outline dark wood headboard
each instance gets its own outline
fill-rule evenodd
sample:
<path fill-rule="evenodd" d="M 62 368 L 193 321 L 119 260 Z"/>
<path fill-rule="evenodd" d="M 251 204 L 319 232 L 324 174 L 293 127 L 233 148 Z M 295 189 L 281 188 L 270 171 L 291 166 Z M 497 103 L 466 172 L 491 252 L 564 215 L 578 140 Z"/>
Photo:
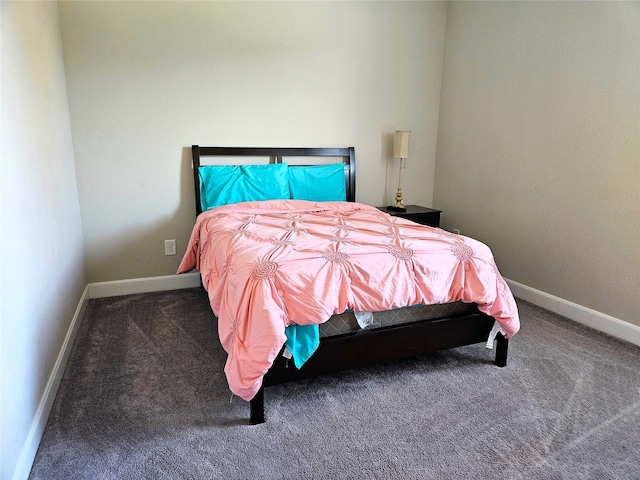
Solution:
<path fill-rule="evenodd" d="M 192 150 L 196 207 L 196 214 L 202 213 L 200 199 L 200 190 L 198 169 L 202 164 L 201 157 L 264 157 L 269 159 L 269 163 L 283 163 L 287 157 L 340 157 L 345 165 L 344 167 L 346 191 L 346 199 L 351 202 L 355 202 L 355 152 L 354 147 L 338 148 L 312 148 L 242 147 L 208 147 L 193 145 Z M 292 167 L 297 166 L 292 163 Z"/>

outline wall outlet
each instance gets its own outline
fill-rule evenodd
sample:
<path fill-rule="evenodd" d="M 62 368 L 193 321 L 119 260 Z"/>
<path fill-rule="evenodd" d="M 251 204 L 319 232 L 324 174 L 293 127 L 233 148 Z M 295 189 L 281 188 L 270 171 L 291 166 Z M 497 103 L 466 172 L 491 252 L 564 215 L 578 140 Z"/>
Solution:
<path fill-rule="evenodd" d="M 458 234 L 460 234 L 460 230 L 458 229 L 454 229 L 456 228 L 452 229 L 452 233 L 460 235 Z"/>
<path fill-rule="evenodd" d="M 171 239 L 169 240 L 165 240 L 165 255 L 167 256 L 171 256 L 176 255 L 177 251 L 176 250 L 176 241 L 175 239 Z"/>

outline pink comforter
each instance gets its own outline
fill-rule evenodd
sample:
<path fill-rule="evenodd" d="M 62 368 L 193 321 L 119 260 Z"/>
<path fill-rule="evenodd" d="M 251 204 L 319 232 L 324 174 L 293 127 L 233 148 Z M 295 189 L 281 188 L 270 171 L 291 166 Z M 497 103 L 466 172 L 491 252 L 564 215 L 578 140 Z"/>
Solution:
<path fill-rule="evenodd" d="M 378 311 L 419 304 L 432 304 L 456 301 L 475 302 L 483 312 L 494 317 L 509 338 L 519 330 L 517 307 L 511 292 L 499 273 L 489 248 L 481 242 L 435 228 L 422 226 L 405 219 L 388 215 L 371 206 L 351 202 L 319 203 L 291 200 L 240 203 L 215 208 L 199 215 L 178 273 L 199 269 L 214 313 L 217 317 L 220 340 L 228 355 L 225 371 L 232 392 L 248 401 L 259 391 L 262 380 L 286 340 L 285 327 L 291 324 L 317 324 L 325 322 L 331 315 L 350 309 L 357 311 Z"/>

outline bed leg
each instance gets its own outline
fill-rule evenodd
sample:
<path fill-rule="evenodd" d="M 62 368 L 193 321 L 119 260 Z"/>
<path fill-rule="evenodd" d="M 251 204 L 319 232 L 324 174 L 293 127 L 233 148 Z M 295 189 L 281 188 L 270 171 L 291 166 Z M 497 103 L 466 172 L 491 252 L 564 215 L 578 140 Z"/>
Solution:
<path fill-rule="evenodd" d="M 250 424 L 255 425 L 260 424 L 265 422 L 264 411 L 264 387 L 261 387 L 257 394 L 255 396 L 250 402 Z"/>
<path fill-rule="evenodd" d="M 496 337 L 496 351 L 495 364 L 499 367 L 505 367 L 507 364 L 508 339 L 504 337 L 501 333 L 498 333 Z"/>

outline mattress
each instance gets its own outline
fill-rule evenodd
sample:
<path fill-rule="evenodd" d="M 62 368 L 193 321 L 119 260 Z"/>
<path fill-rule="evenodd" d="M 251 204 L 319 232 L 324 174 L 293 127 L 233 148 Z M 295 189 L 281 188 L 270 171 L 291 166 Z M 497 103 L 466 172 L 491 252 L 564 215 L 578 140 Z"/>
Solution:
<path fill-rule="evenodd" d="M 466 303 L 459 301 L 444 304 L 426 305 L 419 305 L 397 309 L 388 310 L 377 312 L 373 312 L 373 322 L 365 329 L 369 330 L 378 328 L 404 324 L 422 320 L 435 320 L 441 318 L 472 314 L 478 312 L 476 303 Z M 333 336 L 360 331 L 362 329 L 358 323 L 354 313 L 349 310 L 340 314 L 334 315 L 326 322 L 319 325 L 320 338 Z"/>

